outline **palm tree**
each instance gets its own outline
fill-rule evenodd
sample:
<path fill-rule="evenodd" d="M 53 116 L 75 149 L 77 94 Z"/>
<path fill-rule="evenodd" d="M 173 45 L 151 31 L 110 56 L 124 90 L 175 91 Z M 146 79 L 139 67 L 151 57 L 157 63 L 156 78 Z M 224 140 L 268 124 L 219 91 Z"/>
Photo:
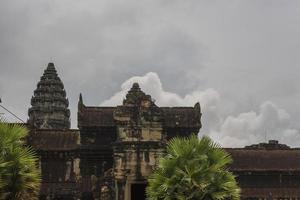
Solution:
<path fill-rule="evenodd" d="M 25 144 L 25 138 L 28 133 L 27 129 L 19 125 L 0 122 L 0 199 L 14 200 L 16 199 L 20 200 L 25 199 L 37 199 L 40 185 L 40 173 L 37 167 L 37 163 L 38 159 L 33 149 Z"/>
<path fill-rule="evenodd" d="M 199 140 L 196 135 L 193 135 L 188 138 L 174 138 L 169 141 L 167 148 L 167 154 L 159 160 L 159 164 L 154 172 L 148 179 L 149 184 L 146 190 L 148 200 L 218 200 L 229 199 L 236 200 L 240 199 L 240 190 L 233 174 L 228 171 L 228 166 L 232 161 L 230 155 L 222 149 L 208 137 L 203 137 Z"/>

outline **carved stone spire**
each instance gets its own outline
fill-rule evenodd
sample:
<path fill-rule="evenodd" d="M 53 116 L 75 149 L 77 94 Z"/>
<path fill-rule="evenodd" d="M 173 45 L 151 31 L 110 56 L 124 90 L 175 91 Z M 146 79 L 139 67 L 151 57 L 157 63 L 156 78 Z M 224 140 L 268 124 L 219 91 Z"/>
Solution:
<path fill-rule="evenodd" d="M 64 85 L 58 76 L 54 64 L 50 62 L 47 67 L 44 71 L 44 73 L 37 85 L 37 89 L 34 91 L 34 95 L 31 100 L 32 107 L 29 109 L 28 114 L 29 116 L 28 123 L 32 128 L 51 129 L 66 129 L 70 128 L 70 110 L 68 109 L 69 103 L 66 97 L 66 93 L 64 89 Z"/>
<path fill-rule="evenodd" d="M 138 106 L 140 105 L 142 101 L 147 101 L 152 102 L 151 96 L 150 95 L 146 95 L 140 88 L 138 83 L 134 83 L 132 87 L 128 92 L 126 96 L 126 99 L 123 101 L 123 105 L 133 105 Z"/>

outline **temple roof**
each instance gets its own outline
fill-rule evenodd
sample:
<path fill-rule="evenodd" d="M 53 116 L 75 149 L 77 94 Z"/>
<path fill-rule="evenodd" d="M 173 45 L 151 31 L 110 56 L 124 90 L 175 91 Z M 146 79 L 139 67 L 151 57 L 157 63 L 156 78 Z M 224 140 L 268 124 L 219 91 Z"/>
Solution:
<path fill-rule="evenodd" d="M 134 83 L 132 87 L 128 92 L 124 100 L 122 105 L 115 107 L 93 107 L 85 106 L 82 99 L 81 93 L 79 97 L 78 108 L 78 127 L 112 127 L 116 126 L 116 122 L 114 116 L 118 114 L 118 112 L 126 113 L 130 113 L 140 109 L 142 107 L 152 111 L 150 115 L 158 115 L 162 122 L 164 127 L 171 128 L 175 127 L 192 128 L 201 128 L 201 113 L 200 104 L 196 103 L 194 107 L 160 107 L 156 106 L 150 95 L 145 94 L 139 87 L 138 83 Z"/>
<path fill-rule="evenodd" d="M 113 117 L 113 113 L 116 108 L 117 107 L 90 107 L 82 106 L 78 112 L 78 127 L 83 126 L 87 126 L 94 127 L 98 126 L 99 127 L 113 127 L 115 126 L 115 122 Z"/>
<path fill-rule="evenodd" d="M 225 150 L 230 153 L 233 159 L 233 162 L 230 167 L 232 171 L 300 171 L 300 149 L 291 149 L 279 150 L 277 149 L 273 150 L 257 149 L 233 148 L 226 148 Z"/>
<path fill-rule="evenodd" d="M 200 127 L 201 125 L 199 116 L 197 116 L 201 114 L 196 113 L 194 107 L 163 107 L 161 108 L 163 116 L 164 124 L 167 127 Z M 90 126 L 107 127 L 116 126 L 114 119 L 113 114 L 117 107 L 89 107 L 83 106 L 80 110 L 78 114 L 78 126 Z"/>
<path fill-rule="evenodd" d="M 166 127 L 201 127 L 200 116 L 200 110 L 199 112 L 193 107 L 161 107 L 161 108 L 163 112 L 164 119 L 164 123 Z"/>
<path fill-rule="evenodd" d="M 272 188 L 272 187 L 265 188 L 261 187 L 262 188 L 257 187 L 254 187 L 250 188 L 242 188 L 242 197 L 245 198 L 249 197 L 253 199 L 259 198 L 260 197 L 264 199 L 267 197 L 267 199 L 284 199 L 285 196 L 287 200 L 288 199 L 290 199 L 287 197 L 296 197 L 300 196 L 300 188 L 298 187 L 276 187 Z M 257 198 L 252 198 L 255 197 Z"/>
<path fill-rule="evenodd" d="M 79 131 L 77 130 L 53 129 L 52 130 L 48 129 L 35 129 L 30 131 L 30 134 L 28 140 L 29 144 L 36 150 L 41 151 L 65 151 L 74 150 L 78 148 L 79 148 L 80 140 Z"/>
<path fill-rule="evenodd" d="M 267 150 L 271 150 L 282 149 L 282 150 L 286 149 L 290 149 L 290 147 L 285 144 L 281 144 L 276 140 L 269 140 L 268 143 L 263 143 L 255 144 L 248 146 L 244 147 L 247 149 Z"/>

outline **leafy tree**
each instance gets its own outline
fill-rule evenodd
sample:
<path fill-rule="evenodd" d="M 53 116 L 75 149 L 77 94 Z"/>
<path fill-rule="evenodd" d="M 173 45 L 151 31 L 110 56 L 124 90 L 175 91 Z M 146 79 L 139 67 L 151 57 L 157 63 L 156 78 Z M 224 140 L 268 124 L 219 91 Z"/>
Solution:
<path fill-rule="evenodd" d="M 229 199 L 236 200 L 240 199 L 240 190 L 233 174 L 228 171 L 228 166 L 232 161 L 231 156 L 221 148 L 208 137 L 202 137 L 202 139 L 198 139 L 197 135 L 193 135 L 188 138 L 174 138 L 169 141 L 167 148 L 167 154 L 159 160 L 159 164 L 154 172 L 148 179 L 149 184 L 146 190 L 148 200 L 218 200 Z"/>
<path fill-rule="evenodd" d="M 0 199 L 10 200 L 37 199 L 40 185 L 40 173 L 37 167 L 37 163 L 38 159 L 33 149 L 25 144 L 25 138 L 28 133 L 27 129 L 19 125 L 0 122 Z"/>

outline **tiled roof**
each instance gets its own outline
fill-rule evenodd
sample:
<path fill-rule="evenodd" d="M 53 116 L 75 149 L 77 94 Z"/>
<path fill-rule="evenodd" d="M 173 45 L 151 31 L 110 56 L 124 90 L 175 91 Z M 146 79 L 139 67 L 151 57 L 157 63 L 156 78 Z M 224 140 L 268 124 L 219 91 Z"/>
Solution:
<path fill-rule="evenodd" d="M 164 121 L 164 125 L 167 127 L 200 127 L 201 125 L 200 120 L 200 116 L 199 118 L 200 112 L 196 113 L 195 109 L 192 107 L 161 107 L 162 111 L 163 111 Z"/>
<path fill-rule="evenodd" d="M 295 171 L 300 170 L 300 149 L 273 150 L 241 149 L 241 148 L 234 149 L 234 148 L 224 149 L 229 153 L 230 153 L 233 159 L 233 162 L 230 167 L 232 171 Z"/>
<path fill-rule="evenodd" d="M 192 107 L 161 107 L 162 112 L 163 116 L 164 124 L 167 127 L 201 127 L 200 118 L 200 113 L 196 113 L 195 109 Z M 79 109 L 78 115 L 78 127 L 85 126 L 93 126 L 106 127 L 115 126 L 115 122 L 113 116 L 114 110 L 115 112 L 116 107 L 88 107 L 84 106 Z"/>
<path fill-rule="evenodd" d="M 252 197 L 254 196 L 257 197 L 265 198 L 266 196 L 270 198 L 269 199 L 275 198 L 294 197 L 299 197 L 300 195 L 300 188 L 298 187 L 289 188 L 285 187 L 269 188 L 259 188 L 255 187 L 253 188 L 242 188 L 242 194 L 243 198 Z"/>
<path fill-rule="evenodd" d="M 78 130 L 54 129 L 48 130 L 50 129 L 35 129 L 30 131 L 30 134 L 28 140 L 29 143 L 34 149 L 39 150 L 51 151 L 51 150 L 55 151 L 66 150 L 74 150 L 78 148 L 79 148 L 80 138 Z"/>
<path fill-rule="evenodd" d="M 84 126 L 91 126 L 89 127 L 97 126 L 108 127 L 115 126 L 115 123 L 113 117 L 113 113 L 115 109 L 115 107 L 87 107 L 83 106 L 78 112 L 78 125 L 79 127 Z"/>

